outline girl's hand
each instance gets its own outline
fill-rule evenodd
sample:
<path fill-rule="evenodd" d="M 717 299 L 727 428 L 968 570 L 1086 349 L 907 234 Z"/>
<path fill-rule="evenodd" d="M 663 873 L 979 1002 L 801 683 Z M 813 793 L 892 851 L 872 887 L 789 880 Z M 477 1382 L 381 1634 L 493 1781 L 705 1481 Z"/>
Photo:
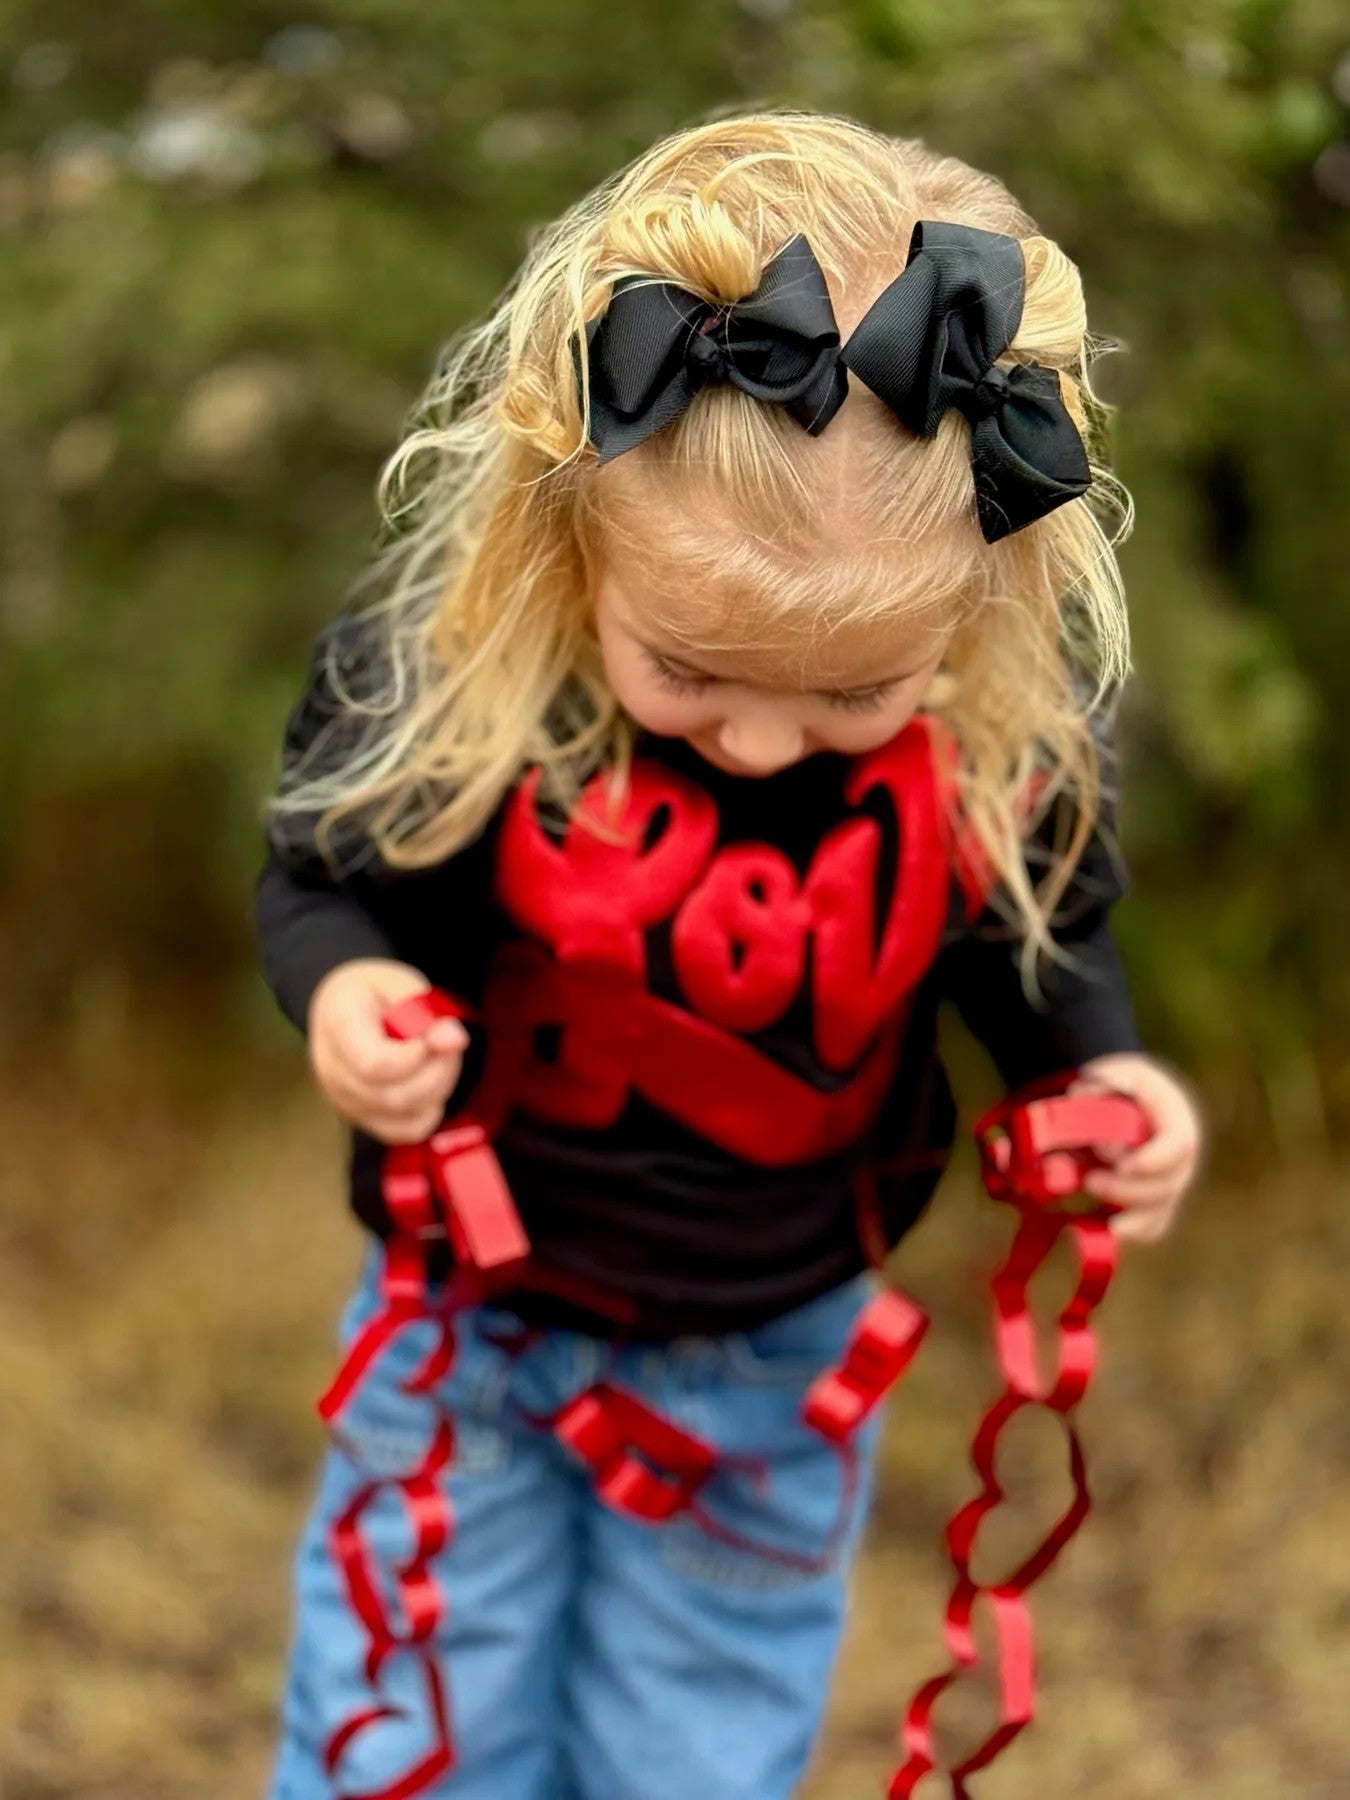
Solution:
<path fill-rule="evenodd" d="M 1121 1238 L 1152 1243 L 1169 1231 L 1178 1208 L 1197 1172 L 1203 1140 L 1202 1120 L 1193 1096 L 1170 1069 L 1140 1053 L 1124 1052 L 1100 1056 L 1083 1065 L 1069 1093 L 1116 1091 L 1127 1093 L 1139 1102 L 1153 1125 L 1153 1135 L 1143 1144 L 1128 1150 L 1121 1143 L 1093 1146 L 1110 1167 L 1091 1171 L 1084 1182 L 1086 1192 L 1127 1209 L 1111 1219 L 1111 1229 Z"/>
<path fill-rule="evenodd" d="M 310 1001 L 307 1028 L 310 1062 L 319 1088 L 339 1112 L 371 1135 L 387 1143 L 418 1142 L 430 1136 L 440 1124 L 448 1100 L 459 1079 L 468 1036 L 458 1019 L 438 1019 L 424 1036 L 402 1042 L 388 1037 L 381 1020 L 389 1006 L 431 986 L 420 970 L 399 961 L 367 957 L 340 964 L 319 982 Z"/>

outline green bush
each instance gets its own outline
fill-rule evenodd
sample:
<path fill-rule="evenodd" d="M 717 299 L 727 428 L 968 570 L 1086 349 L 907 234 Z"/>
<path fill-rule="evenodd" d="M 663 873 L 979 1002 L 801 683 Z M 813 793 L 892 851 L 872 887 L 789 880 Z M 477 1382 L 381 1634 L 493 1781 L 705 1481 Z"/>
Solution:
<path fill-rule="evenodd" d="M 1348 50 L 1335 0 L 1130 0 L 1107 9 L 1069 0 L 697 0 L 675 9 L 584 0 L 509 0 L 488 9 L 360 0 L 305 9 L 144 1 L 100 8 L 66 1 L 0 11 L 9 100 L 0 121 L 0 856 L 9 871 L 3 986 L 16 1035 L 41 1019 L 76 1030 L 82 990 L 117 968 L 266 1031 L 246 921 L 260 803 L 309 638 L 363 560 L 375 530 L 373 480 L 446 336 L 488 302 L 517 264 L 527 232 L 657 135 L 723 104 L 794 102 L 847 111 L 997 170 L 1084 268 L 1097 332 L 1125 343 L 1099 374 L 1117 414 L 1117 464 L 1139 507 L 1126 561 L 1140 668 L 1129 717 L 1125 835 L 1137 882 L 1121 922 L 1151 1040 L 1205 1079 L 1221 1120 L 1299 1137 L 1350 1111 L 1350 983 L 1336 925 L 1350 845 L 1340 828 L 1350 764 L 1337 723 L 1350 715 L 1350 622 L 1341 538 L 1350 492 Z"/>

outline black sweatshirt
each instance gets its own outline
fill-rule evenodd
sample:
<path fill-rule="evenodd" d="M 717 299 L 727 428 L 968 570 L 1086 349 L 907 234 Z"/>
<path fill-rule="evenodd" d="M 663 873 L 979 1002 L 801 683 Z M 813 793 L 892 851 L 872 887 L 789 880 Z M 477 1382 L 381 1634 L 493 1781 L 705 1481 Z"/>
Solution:
<path fill-rule="evenodd" d="M 935 1009 L 950 998 L 1012 1088 L 1108 1052 L 1140 1048 L 1108 914 L 1124 875 L 1099 830 L 1080 862 L 1055 930 L 1080 967 L 1043 973 L 1049 1004 L 1033 1005 L 1024 994 L 1012 935 L 987 897 L 962 880 L 932 771 L 941 728 L 917 718 L 888 745 L 857 759 L 823 751 L 764 779 L 723 774 L 681 740 L 638 735 L 627 845 L 607 845 L 575 822 L 565 827 L 536 806 L 527 774 L 471 843 L 441 863 L 411 872 L 389 871 L 365 842 L 361 860 L 336 877 L 315 848 L 309 819 L 275 821 L 255 893 L 263 971 L 284 1013 L 303 1033 L 313 988 L 330 969 L 354 957 L 394 957 L 485 1011 L 446 1117 L 494 1090 L 512 1096 L 495 1144 L 537 1257 L 624 1294 L 638 1306 L 634 1336 L 740 1330 L 814 1297 L 865 1266 L 864 1236 L 893 1245 L 926 1207 L 954 1137 L 954 1104 L 935 1046 Z M 359 691 L 372 666 L 369 629 L 348 613 L 319 635 L 307 688 L 287 723 L 283 762 L 337 759 L 355 729 L 328 680 L 324 652 L 334 641 L 344 687 Z M 349 1203 L 379 1237 L 390 1229 L 379 1187 L 383 1144 L 352 1128 Z M 510 1301 L 528 1320 L 612 1331 L 599 1317 L 563 1301 L 522 1292 Z M 1054 814 L 1038 829 L 1034 849 L 1050 844 Z"/>

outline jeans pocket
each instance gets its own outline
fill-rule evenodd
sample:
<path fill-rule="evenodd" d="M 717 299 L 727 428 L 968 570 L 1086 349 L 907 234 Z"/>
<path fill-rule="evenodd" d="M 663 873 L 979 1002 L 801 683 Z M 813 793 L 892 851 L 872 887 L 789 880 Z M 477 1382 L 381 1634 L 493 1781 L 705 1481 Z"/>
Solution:
<path fill-rule="evenodd" d="M 801 1407 L 810 1382 L 842 1356 L 855 1319 L 876 1287 L 866 1276 L 751 1331 L 726 1335 L 676 1353 L 666 1392 L 675 1421 L 715 1445 L 720 1456 L 713 1474 L 698 1492 L 694 1507 L 664 1527 L 666 1563 L 690 1576 L 740 1589 L 781 1588 L 840 1574 L 852 1555 L 867 1502 L 879 1420 L 875 1414 L 842 1446 L 829 1441 L 805 1423 Z"/>
<path fill-rule="evenodd" d="M 875 1430 L 871 1420 L 846 1447 L 831 1446 L 794 1414 L 771 1445 L 751 1435 L 724 1437 L 719 1468 L 698 1494 L 695 1507 L 663 1527 L 662 1555 L 668 1566 L 689 1577 L 742 1591 L 783 1589 L 842 1576 L 856 1544 L 869 1494 Z M 697 1425 L 697 1408 L 685 1420 Z"/>

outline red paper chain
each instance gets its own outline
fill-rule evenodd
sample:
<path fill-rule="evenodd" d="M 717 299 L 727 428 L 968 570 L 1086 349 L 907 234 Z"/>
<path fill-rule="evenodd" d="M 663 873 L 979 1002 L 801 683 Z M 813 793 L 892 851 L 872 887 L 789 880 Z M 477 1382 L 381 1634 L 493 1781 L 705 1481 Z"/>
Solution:
<path fill-rule="evenodd" d="M 348 1601 L 369 1637 L 364 1676 L 378 1696 L 383 1667 L 396 1652 L 412 1656 L 420 1667 L 427 1695 L 431 1739 L 425 1754 L 399 1776 L 377 1789 L 338 1789 L 340 1800 L 410 1800 L 453 1769 L 456 1761 L 448 1699 L 430 1641 L 445 1612 L 445 1597 L 428 1564 L 451 1539 L 454 1518 L 449 1498 L 436 1479 L 455 1453 L 453 1420 L 433 1397 L 436 1386 L 453 1367 L 456 1340 L 450 1311 L 438 1317 L 440 1336 L 418 1369 L 401 1384 L 405 1392 L 425 1395 L 436 1412 L 430 1447 L 412 1471 L 364 1481 L 330 1529 L 330 1548 L 343 1578 Z M 383 1308 L 356 1336 L 332 1384 L 318 1402 L 319 1413 L 340 1438 L 341 1413 L 377 1356 L 407 1326 L 428 1317 L 424 1294 L 412 1294 L 420 1245 L 391 1244 L 382 1279 Z M 409 1557 L 393 1573 L 398 1611 L 387 1607 L 360 1522 L 386 1487 L 397 1489 L 413 1529 L 414 1543 Z M 356 1736 L 381 1721 L 404 1715 L 404 1708 L 380 1701 L 348 1717 L 329 1737 L 323 1753 L 326 1773 L 336 1780 L 343 1756 Z M 407 1194 L 414 1187 L 406 1168 L 399 1172 Z"/>
<path fill-rule="evenodd" d="M 1087 1169 L 1100 1165 L 1092 1146 L 1112 1142 L 1139 1144 L 1149 1135 L 1149 1120 L 1136 1103 L 1124 1096 L 1066 1095 L 1063 1077 L 1011 1097 L 984 1115 L 975 1126 L 989 1194 L 1017 1206 L 1021 1217 L 1008 1257 L 992 1277 L 996 1352 L 1005 1385 L 978 1425 L 970 1455 L 981 1489 L 950 1519 L 945 1538 L 956 1578 L 945 1611 L 944 1634 L 952 1666 L 919 1687 L 902 1718 L 902 1742 L 907 1758 L 891 1779 L 887 1800 L 907 1800 L 927 1774 L 946 1774 L 955 1800 L 970 1800 L 968 1777 L 988 1766 L 1030 1722 L 1034 1709 L 1034 1636 L 1025 1591 L 1048 1570 L 1084 1521 L 1091 1507 L 1083 1447 L 1070 1415 L 1087 1390 L 1098 1352 L 1090 1317 L 1110 1287 L 1118 1245 L 1107 1221 L 1118 1208 L 1104 1202 L 1079 1215 L 1050 1210 L 1055 1201 L 1080 1192 Z M 979 1527 L 1006 1497 L 995 1472 L 999 1442 L 1008 1424 L 1022 1409 L 1035 1406 L 1054 1412 L 1064 1422 L 1074 1494 L 1069 1506 L 1020 1566 L 999 1583 L 980 1584 L 970 1572 Z M 979 1597 L 989 1600 L 994 1618 L 1000 1717 L 985 1739 L 953 1767 L 941 1768 L 934 1751 L 932 1713 L 941 1695 L 979 1662 L 971 1620 Z M 1057 1319 L 1058 1359 L 1053 1372 L 1043 1380 L 1037 1366 L 1035 1329 L 1028 1302 L 1028 1284 L 1062 1236 L 1070 1237 L 1077 1255 L 1079 1280 Z"/>
<path fill-rule="evenodd" d="M 992 1278 L 996 1350 L 1005 1386 L 976 1429 L 971 1458 L 981 1489 L 950 1520 L 945 1537 L 956 1578 L 944 1615 L 951 1666 L 918 1689 L 903 1718 L 905 1760 L 888 1785 L 889 1800 L 906 1800 L 927 1774 L 948 1776 L 955 1800 L 970 1800 L 967 1777 L 990 1764 L 1033 1717 L 1033 1635 L 1024 1593 L 1051 1565 L 1086 1517 L 1090 1504 L 1082 1445 L 1069 1415 L 1086 1391 L 1097 1355 L 1090 1317 L 1109 1287 L 1117 1252 L 1107 1203 L 1077 1215 L 1052 1210 L 1056 1201 L 1079 1192 L 1096 1143 L 1141 1143 L 1150 1130 L 1144 1113 L 1125 1096 L 1066 1095 L 1067 1075 L 1017 1093 L 975 1124 L 989 1193 L 1018 1207 L 1019 1225 L 1007 1259 Z M 534 1262 L 483 1122 L 463 1115 L 423 1144 L 387 1147 L 382 1190 L 392 1225 L 381 1277 L 382 1308 L 356 1335 L 318 1410 L 339 1436 L 338 1419 L 383 1349 L 409 1324 L 428 1318 L 440 1325 L 438 1340 L 403 1390 L 426 1396 L 436 1411 L 431 1445 L 415 1470 L 365 1481 L 331 1529 L 330 1542 L 352 1608 L 370 1638 L 364 1673 L 377 1701 L 345 1719 L 324 1747 L 330 1777 L 359 1733 L 403 1711 L 379 1699 L 381 1670 L 395 1652 L 416 1657 L 425 1682 L 430 1743 L 421 1759 L 381 1789 L 341 1793 L 338 1800 L 411 1800 L 455 1767 L 456 1756 L 445 1684 L 429 1646 L 446 1604 L 429 1564 L 452 1538 L 453 1509 L 436 1481 L 455 1453 L 453 1420 L 433 1395 L 455 1362 L 454 1313 L 500 1288 L 528 1286 L 554 1291 L 624 1323 L 634 1312 L 626 1297 Z M 687 1511 L 709 1535 L 805 1568 L 823 1567 L 834 1553 L 857 1478 L 854 1433 L 911 1363 L 929 1323 L 910 1297 L 892 1288 L 864 1307 L 842 1361 L 813 1382 L 802 1405 L 802 1422 L 828 1439 L 844 1463 L 844 1499 L 840 1524 L 820 1557 L 803 1557 L 743 1538 L 719 1522 L 702 1497 L 714 1469 L 737 1461 L 661 1416 L 638 1397 L 602 1381 L 545 1421 L 594 1473 L 598 1495 L 615 1510 L 654 1525 Z M 995 1472 L 999 1442 L 1008 1422 L 1029 1405 L 1055 1411 L 1065 1427 L 1075 1497 L 1039 1545 L 1005 1581 L 983 1586 L 970 1573 L 979 1526 L 1005 1498 Z M 933 1750 L 931 1714 L 941 1694 L 977 1663 L 972 1614 L 980 1597 L 990 1600 L 996 1627 L 1000 1722 L 956 1767 L 940 1769 Z M 1026 1291 L 1030 1280 L 1065 1233 L 1078 1252 L 1079 1282 L 1059 1314 L 1057 1367 L 1042 1380 Z M 415 1536 L 412 1553 L 393 1573 L 397 1611 L 385 1605 L 360 1522 L 384 1486 L 398 1488 Z M 388 1010 L 384 1023 L 391 1037 L 418 1036 L 435 1018 L 468 1014 L 455 999 L 433 988 Z M 455 1275 L 432 1304 L 426 1275 L 429 1244 L 448 1237 L 455 1252 Z"/>
<path fill-rule="evenodd" d="M 395 1652 L 412 1655 L 420 1666 L 426 1692 L 430 1742 L 423 1756 L 388 1784 L 358 1793 L 339 1788 L 339 1800 L 413 1800 L 456 1766 L 449 1698 L 430 1640 L 446 1614 L 445 1594 L 428 1565 L 453 1536 L 453 1509 L 437 1478 L 454 1458 L 454 1421 L 434 1393 L 453 1368 L 456 1351 L 454 1314 L 479 1295 L 492 1270 L 508 1278 L 529 1253 L 496 1159 L 480 1123 L 466 1118 L 424 1143 L 386 1146 L 382 1162 L 382 1192 L 393 1232 L 384 1244 L 380 1309 L 357 1333 L 316 1410 L 341 1440 L 340 1417 L 381 1352 L 409 1325 L 432 1319 L 440 1329 L 437 1340 L 418 1368 L 401 1385 L 404 1392 L 425 1396 L 435 1412 L 430 1446 L 413 1471 L 364 1481 L 330 1529 L 329 1542 L 352 1608 L 369 1637 L 364 1676 L 378 1697 L 383 1666 Z M 360 1521 L 387 1486 L 398 1490 L 415 1538 L 410 1556 L 393 1572 L 398 1614 L 387 1608 Z M 386 1011 L 383 1022 L 387 1035 L 402 1039 L 422 1034 L 437 1017 L 472 1017 L 471 1009 L 433 988 Z M 404 1709 L 378 1700 L 341 1722 L 324 1745 L 325 1772 L 335 1780 L 345 1752 L 361 1733 L 381 1721 L 404 1715 Z M 435 1304 L 430 1303 L 427 1261 L 430 1243 L 449 1237 L 460 1267 Z"/>

